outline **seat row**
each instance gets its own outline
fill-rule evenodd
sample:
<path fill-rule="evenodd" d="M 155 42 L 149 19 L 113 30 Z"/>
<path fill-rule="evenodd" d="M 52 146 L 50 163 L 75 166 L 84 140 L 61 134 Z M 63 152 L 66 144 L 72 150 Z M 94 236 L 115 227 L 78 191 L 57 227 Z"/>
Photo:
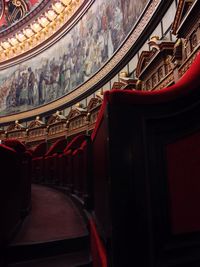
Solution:
<path fill-rule="evenodd" d="M 94 257 L 98 263 L 93 266 L 108 266 L 104 259 L 109 259 L 109 264 L 115 267 L 128 266 L 149 267 L 153 266 L 180 267 L 195 267 L 200 265 L 200 214 L 199 210 L 200 196 L 200 115 L 200 81 L 199 77 L 200 69 L 200 54 L 185 75 L 174 85 L 159 91 L 130 91 L 113 90 L 105 93 L 103 103 L 100 110 L 95 128 L 91 136 L 79 135 L 67 144 L 62 140 L 62 151 L 55 149 L 57 143 L 42 157 L 33 160 L 34 164 L 40 160 L 42 162 L 39 168 L 43 181 L 56 183 L 68 187 L 70 191 L 82 200 L 86 207 L 92 209 L 92 218 L 90 224 L 92 239 Z M 104 245 L 104 249 L 99 248 L 102 244 L 97 237 L 98 233 Z"/>
<path fill-rule="evenodd" d="M 88 135 L 84 134 L 81 134 L 73 138 L 70 142 L 69 140 L 63 139 L 56 141 L 47 151 L 46 147 L 46 143 L 41 143 L 34 149 L 41 152 L 34 155 L 32 161 L 32 178 L 34 182 L 39 182 L 49 184 L 54 184 L 66 187 L 72 192 L 76 193 L 81 199 L 86 201 L 88 193 L 88 185 L 87 185 L 89 177 L 86 173 L 88 172 L 87 159 L 89 151 L 88 150 L 90 139 Z"/>
<path fill-rule="evenodd" d="M 18 228 L 22 222 L 25 215 L 27 215 L 31 208 L 31 153 L 26 149 L 24 145 L 17 140 L 8 140 L 8 139 L 3 142 L 5 143 L 0 145 L 0 156 L 1 160 L 0 162 L 1 176 L 0 199 L 1 197 L 0 206 L 1 219 L 0 222 L 0 262 L 3 266 L 3 257 L 4 253 L 2 252 L 5 248 L 14 235 Z"/>
<path fill-rule="evenodd" d="M 127 91 L 113 90 L 105 93 L 103 103 L 101 107 L 96 125 L 91 137 L 81 134 L 69 141 L 65 139 L 58 140 L 47 150 L 45 143 L 40 144 L 32 153 L 32 177 L 33 181 L 63 186 L 68 188 L 69 192 L 77 196 L 91 213 L 91 217 L 89 225 L 91 231 L 92 251 L 95 266 L 112 266 L 116 267 L 127 266 L 150 267 L 154 266 L 179 267 L 195 267 L 200 265 L 200 214 L 199 210 L 200 196 L 200 148 L 200 81 L 199 77 L 200 69 L 200 54 L 188 71 L 177 84 L 159 91 Z M 12 222 L 17 222 L 18 218 L 14 211 L 18 210 L 17 198 L 20 188 L 13 191 L 5 184 L 9 190 L 7 194 L 14 195 L 17 203 L 10 203 L 11 199 L 2 192 L 2 196 L 8 201 L 9 214 L 2 208 L 1 212 L 6 216 L 13 216 Z M 6 148 L 13 167 L 11 171 L 3 160 L 2 169 L 8 169 L 8 181 L 13 179 L 13 175 L 19 173 L 16 150 Z M 18 184 L 15 179 L 14 184 Z"/>
<path fill-rule="evenodd" d="M 93 214 L 100 234 L 106 246 L 106 252 L 109 257 L 111 266 L 117 267 L 126 266 L 151 267 L 195 267 L 200 266 L 200 212 L 199 208 L 200 202 L 200 53 L 186 74 L 173 86 L 157 91 L 122 91 L 118 90 L 108 91 L 104 94 L 104 99 L 95 128 L 91 137 L 93 166 L 93 184 L 94 206 Z"/>

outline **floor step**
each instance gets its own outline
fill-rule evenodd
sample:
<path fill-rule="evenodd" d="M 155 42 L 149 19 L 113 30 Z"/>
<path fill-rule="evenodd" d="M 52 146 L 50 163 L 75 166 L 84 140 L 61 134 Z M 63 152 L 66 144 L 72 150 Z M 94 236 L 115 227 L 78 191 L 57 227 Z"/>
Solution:
<path fill-rule="evenodd" d="M 29 215 L 25 219 L 21 228 L 7 248 L 4 254 L 5 267 L 63 267 L 91 267 L 90 252 L 90 243 L 88 230 L 85 221 L 73 201 L 63 193 L 48 187 L 37 185 L 32 185 L 32 209 Z"/>
<path fill-rule="evenodd" d="M 19 262 L 17 263 L 9 264 L 8 267 L 92 267 L 91 261 L 87 251 L 81 251 L 83 252 L 79 252 L 68 254 L 58 255 L 54 257 L 50 257 L 39 259 L 32 260 L 28 261 Z"/>
<path fill-rule="evenodd" d="M 7 250 L 6 257 L 8 263 L 31 260 L 34 259 L 38 258 L 42 258 L 50 256 L 54 256 L 62 254 L 66 254 L 84 250 L 88 249 L 89 251 L 89 242 L 88 235 L 84 236 L 70 239 L 57 240 L 57 241 L 44 242 L 28 244 L 9 246 Z"/>

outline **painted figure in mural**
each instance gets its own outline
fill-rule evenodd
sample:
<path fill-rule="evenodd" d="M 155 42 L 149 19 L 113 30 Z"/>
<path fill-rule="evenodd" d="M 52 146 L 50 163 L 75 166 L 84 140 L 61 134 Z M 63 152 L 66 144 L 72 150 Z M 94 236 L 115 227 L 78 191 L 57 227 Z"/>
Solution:
<path fill-rule="evenodd" d="M 134 0 L 96 0 L 89 10 L 73 28 L 68 32 L 66 36 L 53 46 L 38 56 L 8 71 L 7 78 L 0 81 L 0 98 L 1 106 L 5 108 L 4 112 L 11 113 L 20 110 L 27 110 L 26 104 L 33 107 L 47 103 L 63 96 L 73 90 L 82 83 L 86 81 L 96 72 L 111 58 L 113 54 L 120 46 L 127 34 L 131 29 L 134 23 L 141 13 L 148 0 L 142 0 L 138 1 Z M 7 90 L 5 96 L 1 93 L 7 81 L 9 81 L 10 85 Z M 41 66 L 38 68 L 38 62 L 41 62 Z"/>
<path fill-rule="evenodd" d="M 27 86 L 26 80 L 27 78 L 25 73 L 20 73 L 19 71 L 18 82 L 17 80 L 16 91 L 16 104 L 17 106 L 27 104 L 27 89 L 26 84 Z"/>
<path fill-rule="evenodd" d="M 28 69 L 29 76 L 28 79 L 28 104 L 33 106 L 34 104 L 34 93 L 35 77 L 34 72 L 32 70 L 30 66 Z"/>
<path fill-rule="evenodd" d="M 8 95 L 6 99 L 6 105 L 8 108 L 13 107 L 17 106 L 16 105 L 16 96 L 15 83 L 15 79 L 12 80 L 12 81 L 10 90 Z"/>
<path fill-rule="evenodd" d="M 49 63 L 51 64 L 50 67 L 51 75 L 50 79 L 52 94 L 52 99 L 54 99 L 58 97 L 59 97 L 60 86 L 59 83 L 59 69 L 60 69 L 58 64 L 55 59 L 54 57 L 53 62 Z"/>
<path fill-rule="evenodd" d="M 19 101 L 21 106 L 22 105 L 27 105 L 28 103 L 28 95 L 27 88 L 28 78 L 28 74 L 24 72 L 22 73 L 21 84 L 21 91 Z"/>
<path fill-rule="evenodd" d="M 38 87 L 38 91 L 39 105 L 43 104 L 45 101 L 45 85 L 47 81 L 45 77 L 45 75 L 43 71 L 41 71 L 39 78 Z"/>
<path fill-rule="evenodd" d="M 133 8 L 136 3 L 135 1 L 127 0 L 125 1 L 121 0 L 121 4 L 123 17 L 123 27 L 126 32 L 128 32 L 130 30 L 130 26 L 131 18 L 130 19 L 131 12 L 134 12 Z M 131 15 L 134 16 L 134 13 Z M 137 0 L 137 4 L 139 4 L 138 2 Z"/>

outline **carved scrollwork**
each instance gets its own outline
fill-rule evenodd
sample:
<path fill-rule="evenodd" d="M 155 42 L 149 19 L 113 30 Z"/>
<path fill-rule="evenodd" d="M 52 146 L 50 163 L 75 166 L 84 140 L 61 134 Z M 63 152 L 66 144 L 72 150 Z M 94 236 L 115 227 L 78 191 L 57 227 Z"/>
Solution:
<path fill-rule="evenodd" d="M 28 4 L 23 0 L 12 0 L 8 1 L 6 6 L 5 8 L 6 18 L 9 24 L 11 24 L 19 20 L 26 15 L 29 10 Z"/>

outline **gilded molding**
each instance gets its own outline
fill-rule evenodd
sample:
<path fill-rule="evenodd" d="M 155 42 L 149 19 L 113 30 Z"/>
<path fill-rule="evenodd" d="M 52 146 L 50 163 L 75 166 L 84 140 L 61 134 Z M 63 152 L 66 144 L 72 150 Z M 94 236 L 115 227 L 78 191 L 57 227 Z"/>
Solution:
<path fill-rule="evenodd" d="M 91 88 L 95 86 L 99 82 L 122 60 L 133 46 L 147 25 L 150 21 L 154 13 L 160 5 L 161 0 L 152 0 L 147 7 L 143 15 L 138 22 L 134 28 L 132 32 L 128 38 L 118 51 L 114 55 L 104 66 L 103 68 L 87 81 L 76 89 L 65 96 L 53 102 L 32 110 L 12 115 L 5 116 L 0 118 L 0 123 L 6 123 L 15 120 L 27 119 L 27 118 L 36 116 L 39 114 L 47 113 L 51 110 L 59 109 L 60 107 L 73 100 L 85 93 Z"/>
<path fill-rule="evenodd" d="M 20 55 L 20 57 L 27 52 L 31 53 L 31 49 L 35 48 L 45 42 L 51 37 L 60 29 L 66 24 L 75 13 L 82 5 L 86 0 L 61 0 L 57 1 L 53 0 L 48 8 L 43 10 L 42 14 L 36 15 L 33 20 L 30 20 L 28 25 L 26 24 L 21 27 L 16 31 L 10 35 L 0 39 L 0 64 L 1 64 Z"/>

